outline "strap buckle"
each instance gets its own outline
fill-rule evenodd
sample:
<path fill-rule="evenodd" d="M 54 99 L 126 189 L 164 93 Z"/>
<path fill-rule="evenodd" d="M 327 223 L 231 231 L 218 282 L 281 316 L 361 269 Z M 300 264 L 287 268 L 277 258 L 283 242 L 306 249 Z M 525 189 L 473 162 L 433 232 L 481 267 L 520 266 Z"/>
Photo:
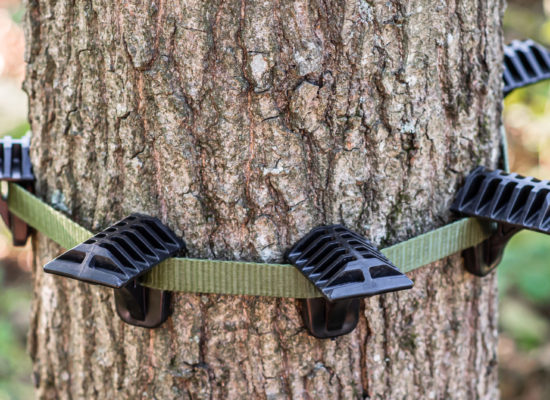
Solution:
<path fill-rule="evenodd" d="M 169 303 L 170 297 L 169 292 L 148 288 L 139 284 L 138 278 L 166 259 L 184 250 L 186 244 L 156 218 L 141 214 L 134 213 L 64 253 L 44 266 L 45 272 L 55 274 L 90 283 L 115 288 L 116 309 L 121 319 L 132 325 L 150 328 L 155 328 L 164 322 L 170 314 Z"/>
<path fill-rule="evenodd" d="M 14 139 L 8 136 L 3 137 L 0 141 L 0 181 L 9 182 L 15 182 L 24 187 L 29 191 L 33 191 L 34 176 L 32 172 L 32 167 L 29 154 L 30 140 L 30 135 L 28 134 L 20 139 Z M 23 221 L 9 211 L 7 194 L 0 195 L 0 213 L 4 222 L 11 232 L 14 246 L 24 246 L 33 230 Z"/>
<path fill-rule="evenodd" d="M 287 254 L 287 258 L 307 279 L 311 281 L 322 294 L 324 298 L 302 300 L 302 314 L 305 326 L 313 336 L 320 338 L 336 337 L 351 332 L 357 324 L 359 316 L 359 299 L 388 292 L 410 289 L 413 285 L 412 281 L 395 266 L 367 239 L 341 225 L 320 226 L 314 229 L 298 242 Z"/>

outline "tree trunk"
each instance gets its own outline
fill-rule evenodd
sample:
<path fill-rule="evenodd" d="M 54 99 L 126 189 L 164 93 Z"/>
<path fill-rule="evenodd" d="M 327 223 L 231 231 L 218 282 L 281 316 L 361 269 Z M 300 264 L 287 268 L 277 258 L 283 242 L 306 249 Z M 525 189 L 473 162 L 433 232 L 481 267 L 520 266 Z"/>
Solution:
<path fill-rule="evenodd" d="M 156 215 L 185 239 L 191 257 L 220 259 L 281 262 L 284 251 L 318 224 L 342 223 L 384 247 L 451 222 L 449 206 L 465 175 L 478 164 L 494 166 L 497 160 L 501 105 L 501 15 L 504 4 L 499 0 L 391 0 L 157 1 L 29 1 L 26 25 L 28 67 L 25 88 L 29 96 L 36 193 L 89 229 L 98 231 L 133 211 Z M 356 331 L 335 340 L 317 340 L 306 333 L 293 300 L 238 296 L 179 294 L 173 296 L 173 315 L 160 329 L 148 330 L 126 325 L 115 314 L 112 290 L 45 274 L 40 267 L 63 250 L 38 233 L 33 240 L 35 253 L 34 303 L 29 344 L 38 396 L 47 399 L 90 398 L 349 399 L 393 399 L 494 398 L 498 396 L 496 359 L 497 323 L 495 276 L 479 279 L 465 273 L 458 254 L 409 274 L 416 284 L 412 290 L 365 299 Z"/>

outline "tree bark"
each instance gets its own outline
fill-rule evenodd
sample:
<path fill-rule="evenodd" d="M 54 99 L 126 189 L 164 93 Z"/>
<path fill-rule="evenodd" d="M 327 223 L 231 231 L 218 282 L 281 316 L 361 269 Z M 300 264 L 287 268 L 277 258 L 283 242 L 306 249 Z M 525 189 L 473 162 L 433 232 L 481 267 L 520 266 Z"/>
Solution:
<path fill-rule="evenodd" d="M 133 211 L 156 215 L 185 239 L 191 257 L 281 263 L 284 251 L 318 224 L 342 223 L 384 247 L 451 222 L 449 206 L 465 175 L 478 164 L 497 164 L 501 106 L 501 15 L 504 5 L 500 0 L 391 0 L 155 1 L 29 1 L 26 20 L 27 62 L 26 90 L 29 96 L 33 159 L 37 194 L 87 228 L 98 231 Z M 39 399 L 99 398 L 341 399 L 488 399 L 498 397 L 496 359 L 497 323 L 495 276 L 479 279 L 465 273 L 458 254 L 409 274 L 416 283 L 412 290 L 364 300 L 358 328 L 349 335 L 332 340 L 315 340 L 304 329 L 294 300 L 238 296 L 178 294 L 173 297 L 173 316 L 161 327 L 152 331 L 123 324 L 115 314 L 112 290 L 45 274 L 40 267 L 63 250 L 38 233 L 33 240 L 35 254 L 34 301 L 29 345 Z"/>

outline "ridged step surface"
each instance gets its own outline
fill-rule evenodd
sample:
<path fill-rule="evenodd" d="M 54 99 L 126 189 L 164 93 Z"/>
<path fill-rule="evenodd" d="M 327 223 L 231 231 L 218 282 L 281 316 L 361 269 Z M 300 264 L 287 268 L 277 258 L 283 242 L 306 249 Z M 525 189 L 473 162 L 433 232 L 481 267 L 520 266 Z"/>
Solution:
<path fill-rule="evenodd" d="M 46 272 L 64 276 L 91 283 L 98 284 L 114 288 L 120 288 L 142 275 L 161 262 L 184 249 L 184 243 L 167 227 L 156 218 L 141 214 L 133 214 L 129 216 L 61 255 L 44 266 Z"/>
<path fill-rule="evenodd" d="M 536 178 L 523 176 L 513 173 L 507 173 L 501 170 L 490 170 L 483 167 L 477 167 L 467 178 L 465 184 L 460 190 L 451 208 L 452 211 L 471 216 L 483 218 L 498 222 L 550 234 L 550 181 L 546 180 L 542 181 Z"/>
<path fill-rule="evenodd" d="M 521 41 L 517 40 L 504 47 L 504 72 L 503 72 L 504 86 L 503 92 L 505 97 L 515 89 L 539 82 L 543 80 L 550 79 L 550 51 L 543 46 L 529 39 Z"/>
<path fill-rule="evenodd" d="M 340 225 L 332 225 L 319 227 L 314 229 L 294 246 L 287 255 L 287 259 L 301 271 L 323 294 L 327 300 L 332 301 L 355 298 L 360 298 L 393 291 L 408 289 L 413 286 L 413 282 L 386 258 L 370 241 L 358 234 Z"/>

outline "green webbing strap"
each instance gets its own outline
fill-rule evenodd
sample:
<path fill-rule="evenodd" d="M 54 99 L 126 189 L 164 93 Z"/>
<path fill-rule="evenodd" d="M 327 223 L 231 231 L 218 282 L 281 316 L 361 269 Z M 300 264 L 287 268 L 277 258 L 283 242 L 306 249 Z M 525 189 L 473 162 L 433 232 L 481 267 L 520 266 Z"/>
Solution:
<path fill-rule="evenodd" d="M 57 243 L 64 248 L 69 249 L 77 245 L 90 238 L 93 234 L 44 202 L 17 184 L 9 182 L 8 207 L 11 212 L 31 226 Z"/>
<path fill-rule="evenodd" d="M 171 258 L 154 268 L 144 279 L 143 284 L 149 287 L 166 290 L 196 293 L 209 293 L 279 297 L 304 298 L 321 297 L 320 293 L 297 269 L 290 265 L 280 264 L 268 264 L 232 261 L 204 260 L 185 258 Z M 487 225 L 474 218 L 466 218 L 382 250 L 385 255 L 404 272 L 408 272 L 478 244 L 490 236 L 490 231 Z M 93 234 L 16 184 L 10 182 L 8 201 L 10 211 L 28 224 L 65 248 L 71 248 L 91 237 Z"/>
<path fill-rule="evenodd" d="M 156 267 L 145 277 L 143 284 L 154 288 L 175 291 L 240 295 L 249 295 L 279 297 L 304 298 L 321 297 L 314 285 L 309 281 L 292 265 L 253 263 L 248 262 L 177 258 L 171 258 Z"/>

